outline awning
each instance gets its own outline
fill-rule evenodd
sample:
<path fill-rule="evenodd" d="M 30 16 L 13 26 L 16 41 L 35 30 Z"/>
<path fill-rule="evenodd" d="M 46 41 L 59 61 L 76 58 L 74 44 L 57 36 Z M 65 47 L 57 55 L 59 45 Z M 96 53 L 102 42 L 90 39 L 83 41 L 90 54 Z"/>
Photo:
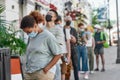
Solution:
<path fill-rule="evenodd" d="M 54 5 L 50 3 L 50 8 L 54 10 L 57 10 L 57 7 Z"/>
<path fill-rule="evenodd" d="M 36 0 L 35 2 L 39 5 L 43 7 L 44 8 L 49 8 L 50 4 L 45 0 Z"/>

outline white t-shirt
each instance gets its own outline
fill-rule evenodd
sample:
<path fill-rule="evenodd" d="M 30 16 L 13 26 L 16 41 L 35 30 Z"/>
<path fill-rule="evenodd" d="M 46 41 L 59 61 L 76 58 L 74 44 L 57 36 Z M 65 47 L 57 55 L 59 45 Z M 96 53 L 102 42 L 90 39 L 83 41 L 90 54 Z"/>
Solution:
<path fill-rule="evenodd" d="M 87 34 L 89 35 L 89 38 L 88 38 L 86 46 L 88 47 L 92 47 L 93 39 L 92 34 L 91 33 Z"/>
<path fill-rule="evenodd" d="M 65 29 L 66 33 L 66 39 L 71 39 L 70 30 L 71 29 L 67 28 Z"/>

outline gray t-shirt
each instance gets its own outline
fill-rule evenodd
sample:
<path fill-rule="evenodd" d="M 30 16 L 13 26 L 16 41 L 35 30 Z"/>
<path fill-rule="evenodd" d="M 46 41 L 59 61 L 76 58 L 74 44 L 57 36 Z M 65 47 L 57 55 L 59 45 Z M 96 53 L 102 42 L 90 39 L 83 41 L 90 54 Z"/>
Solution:
<path fill-rule="evenodd" d="M 40 70 L 46 66 L 52 59 L 54 56 L 60 54 L 59 51 L 58 45 L 59 45 L 56 40 L 56 39 L 49 31 L 45 30 L 43 32 L 38 34 L 35 38 L 30 39 L 26 52 L 27 59 L 26 68 L 27 72 L 30 73 L 34 72 L 38 70 Z M 51 70 L 54 72 L 55 70 L 56 69 Z"/>
<path fill-rule="evenodd" d="M 63 31 L 63 27 L 59 25 L 55 25 L 55 27 L 49 28 L 46 27 L 46 29 L 52 33 L 54 35 L 57 40 L 57 41 L 59 44 L 60 53 L 67 53 L 66 45 L 65 40 L 64 32 Z"/>

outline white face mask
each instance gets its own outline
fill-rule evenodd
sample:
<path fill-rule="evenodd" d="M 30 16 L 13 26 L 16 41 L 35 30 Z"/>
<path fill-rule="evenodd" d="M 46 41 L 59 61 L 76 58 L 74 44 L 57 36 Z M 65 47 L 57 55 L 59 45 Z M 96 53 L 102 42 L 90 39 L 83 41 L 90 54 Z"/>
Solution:
<path fill-rule="evenodd" d="M 42 29 L 44 29 L 44 27 L 43 23 L 41 23 L 37 25 Z"/>
<path fill-rule="evenodd" d="M 81 31 L 84 31 L 84 29 L 81 29 Z"/>
<path fill-rule="evenodd" d="M 33 38 L 37 36 L 38 32 L 33 32 L 35 31 L 32 32 L 27 35 L 31 38 Z"/>
<path fill-rule="evenodd" d="M 94 32 L 97 32 L 97 29 L 94 29 Z"/>

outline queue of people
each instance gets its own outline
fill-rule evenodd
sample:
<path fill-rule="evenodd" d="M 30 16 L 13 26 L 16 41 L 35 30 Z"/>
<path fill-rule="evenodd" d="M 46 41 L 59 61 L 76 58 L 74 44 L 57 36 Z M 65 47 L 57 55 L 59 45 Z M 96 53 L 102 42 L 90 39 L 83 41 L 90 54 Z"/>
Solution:
<path fill-rule="evenodd" d="M 84 79 L 89 79 L 89 70 L 91 74 L 92 73 L 94 72 L 94 52 L 96 56 L 96 63 L 97 67 L 95 70 L 95 71 L 99 71 L 99 54 L 101 57 L 102 63 L 102 67 L 101 72 L 105 71 L 105 64 L 103 46 L 103 44 L 106 40 L 104 35 L 103 40 L 101 40 L 100 35 L 100 33 L 102 30 L 100 26 L 95 26 L 95 31 L 94 33 L 93 30 L 84 27 L 86 26 L 82 23 L 79 23 L 77 27 L 77 29 L 76 30 L 72 24 L 72 20 L 70 16 L 66 16 L 63 21 L 61 16 L 55 10 L 51 9 L 52 10 L 49 10 L 45 17 L 38 11 L 33 11 L 28 15 L 24 16 L 21 22 L 20 27 L 28 36 L 28 42 L 26 52 L 26 73 L 24 74 L 25 78 L 25 80 L 70 80 L 71 73 L 71 69 L 73 68 L 74 74 L 74 80 L 79 80 L 80 74 L 82 72 L 84 72 Z M 61 24 L 64 22 L 64 25 Z M 82 69 L 81 67 L 82 64 Z"/>

